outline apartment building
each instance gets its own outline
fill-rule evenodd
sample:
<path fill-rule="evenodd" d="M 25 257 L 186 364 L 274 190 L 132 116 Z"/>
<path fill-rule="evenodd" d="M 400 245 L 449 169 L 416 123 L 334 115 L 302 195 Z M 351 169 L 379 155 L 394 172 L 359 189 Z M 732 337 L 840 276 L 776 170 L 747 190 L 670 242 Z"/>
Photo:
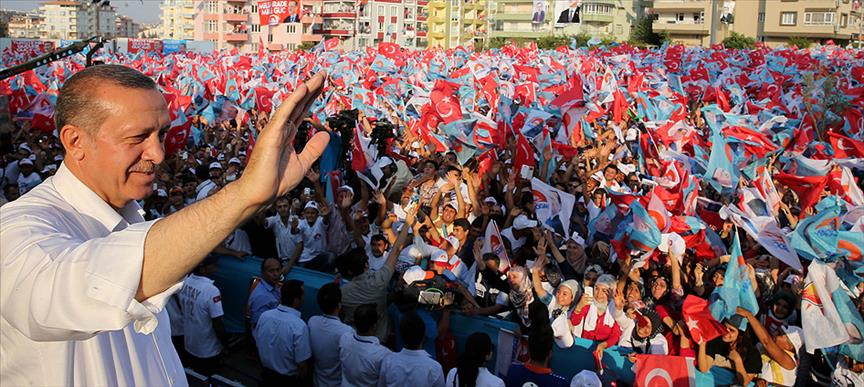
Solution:
<path fill-rule="evenodd" d="M 305 42 L 318 42 L 323 37 L 315 32 L 323 21 L 320 12 L 322 4 L 321 0 L 307 0 L 302 2 L 301 16 L 298 22 L 284 23 L 273 25 L 261 24 L 258 12 L 258 0 L 195 0 L 193 19 L 193 39 L 211 41 L 217 50 L 231 50 L 236 49 L 242 52 L 256 52 L 262 42 L 269 51 L 293 50 Z"/>
<path fill-rule="evenodd" d="M 428 47 L 453 48 L 461 45 L 482 44 L 487 40 L 489 31 L 489 7 L 491 3 L 485 0 L 430 0 L 425 7 L 428 13 L 427 26 L 427 43 Z"/>
<path fill-rule="evenodd" d="M 141 25 L 136 22 L 131 18 L 123 15 L 117 15 L 115 23 L 116 23 L 116 36 L 119 37 L 135 38 L 141 31 Z"/>
<path fill-rule="evenodd" d="M 112 38 L 117 36 L 117 16 L 116 11 L 113 7 L 94 4 L 88 1 L 84 2 L 63 0 L 43 2 L 38 10 L 42 20 L 39 30 L 39 37 L 45 39 L 54 39 L 71 40 L 84 39 L 94 36 L 100 35 L 106 38 Z"/>
<path fill-rule="evenodd" d="M 38 38 L 40 35 L 40 28 L 42 24 L 42 17 L 39 13 L 33 12 L 29 12 L 16 15 L 10 17 L 7 24 L 9 37 L 14 38 Z"/>
<path fill-rule="evenodd" d="M 163 0 L 160 6 L 160 22 L 160 38 L 167 39 L 186 40 L 190 40 L 194 38 L 194 19 L 196 11 L 196 0 Z"/>
<path fill-rule="evenodd" d="M 772 47 L 786 44 L 791 37 L 804 37 L 816 42 L 834 41 L 841 45 L 860 35 L 862 24 L 862 11 L 859 0 L 728 0 L 722 2 L 718 0 L 654 0 L 652 11 L 656 16 L 653 26 L 654 32 L 667 32 L 672 40 L 689 45 L 707 46 L 713 43 L 719 43 L 733 32 L 752 37 Z"/>
<path fill-rule="evenodd" d="M 642 0 L 582 0 L 579 4 L 578 23 L 573 18 L 564 22 L 562 14 L 567 12 L 571 0 L 553 0 L 544 2 L 531 0 L 497 0 L 491 11 L 491 38 L 522 39 L 535 39 L 552 34 L 567 35 L 586 34 L 599 37 L 610 36 L 618 40 L 629 40 L 631 26 L 643 13 Z"/>
<path fill-rule="evenodd" d="M 423 9 L 426 1 L 410 0 L 397 0 L 369 1 L 358 5 L 354 1 L 332 0 L 324 0 L 321 14 L 322 20 L 320 32 L 324 39 L 340 38 L 340 48 L 351 49 L 375 46 L 380 42 L 394 42 L 406 47 L 424 47 L 426 42 L 425 25 L 427 12 Z"/>

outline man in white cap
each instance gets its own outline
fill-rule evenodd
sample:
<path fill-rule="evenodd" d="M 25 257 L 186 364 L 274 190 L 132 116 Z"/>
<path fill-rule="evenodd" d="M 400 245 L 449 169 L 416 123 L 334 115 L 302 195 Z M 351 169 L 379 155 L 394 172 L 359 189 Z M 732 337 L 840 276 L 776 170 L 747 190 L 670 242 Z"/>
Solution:
<path fill-rule="evenodd" d="M 329 224 L 329 207 L 326 205 L 321 209 L 316 201 L 309 201 L 305 206 L 303 212 L 303 220 L 292 225 L 292 234 L 299 234 L 301 238 L 301 242 L 296 247 L 301 251 L 299 261 L 300 265 L 314 270 L 318 270 L 324 272 L 331 272 L 333 267 L 334 255 L 326 251 L 326 237 Z"/>
<path fill-rule="evenodd" d="M 20 194 L 22 195 L 34 188 L 42 182 L 41 176 L 35 172 L 35 168 L 33 163 L 28 157 L 20 160 L 18 164 L 20 170 L 17 180 Z"/>
<path fill-rule="evenodd" d="M 210 178 L 204 181 L 199 184 L 196 190 L 196 201 L 199 201 L 209 196 L 211 190 L 217 187 L 217 182 L 221 176 L 223 171 L 221 163 L 215 161 L 209 164 L 209 174 Z"/>
<path fill-rule="evenodd" d="M 537 227 L 538 223 L 536 220 L 529 219 L 526 215 L 522 214 L 516 216 L 512 223 L 512 226 L 501 231 L 501 234 L 507 242 L 509 242 L 510 251 L 515 251 L 524 245 L 527 240 L 527 236 L 532 235 L 533 228 Z"/>

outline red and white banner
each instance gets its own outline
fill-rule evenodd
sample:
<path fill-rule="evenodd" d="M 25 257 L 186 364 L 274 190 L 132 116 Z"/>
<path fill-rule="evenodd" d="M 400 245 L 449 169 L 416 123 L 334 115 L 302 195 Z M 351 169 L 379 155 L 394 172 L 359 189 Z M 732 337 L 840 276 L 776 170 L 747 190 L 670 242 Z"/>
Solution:
<path fill-rule="evenodd" d="M 36 56 L 47 53 L 54 50 L 54 42 L 50 41 L 28 40 L 13 39 L 10 46 L 12 54 L 19 54 L 29 56 Z"/>
<path fill-rule="evenodd" d="M 141 51 L 148 52 L 153 51 L 162 53 L 162 42 L 158 40 L 138 39 L 133 39 L 129 38 L 128 41 L 127 52 L 131 54 L 139 53 L 137 52 Z"/>
<path fill-rule="evenodd" d="M 263 25 L 269 25 L 271 26 L 286 22 L 299 22 L 299 18 L 301 6 L 299 1 L 293 0 L 260 0 L 258 4 L 259 23 Z"/>

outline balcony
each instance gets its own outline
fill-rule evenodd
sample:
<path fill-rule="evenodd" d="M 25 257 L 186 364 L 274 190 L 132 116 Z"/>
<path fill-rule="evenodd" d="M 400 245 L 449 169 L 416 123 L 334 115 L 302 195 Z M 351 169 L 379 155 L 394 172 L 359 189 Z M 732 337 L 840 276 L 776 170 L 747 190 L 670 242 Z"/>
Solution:
<path fill-rule="evenodd" d="M 322 12 L 321 15 L 324 18 L 351 18 L 351 19 L 355 18 L 356 13 L 354 12 Z"/>
<path fill-rule="evenodd" d="M 228 22 L 248 22 L 249 19 L 248 14 L 232 13 L 225 13 L 227 14 L 223 14 L 223 19 Z"/>
<path fill-rule="evenodd" d="M 429 18 L 429 22 L 436 23 L 445 23 L 447 20 L 446 16 L 440 15 L 434 15 Z"/>
<path fill-rule="evenodd" d="M 704 11 L 711 4 L 705 0 L 655 0 L 652 8 L 656 11 Z"/>
<path fill-rule="evenodd" d="M 204 40 L 211 41 L 218 41 L 219 39 L 219 34 L 217 33 L 205 33 L 204 36 Z"/>
<path fill-rule="evenodd" d="M 249 35 L 244 33 L 227 33 L 223 36 L 225 37 L 225 41 L 230 42 L 245 42 L 249 40 Z"/>
<path fill-rule="evenodd" d="M 220 14 L 205 14 L 204 16 L 204 20 L 207 21 L 219 21 L 220 17 L 219 19 Z"/>
<path fill-rule="evenodd" d="M 282 51 L 284 47 L 282 44 L 274 43 L 268 43 L 266 47 L 267 50 L 272 51 Z"/>
<path fill-rule="evenodd" d="M 306 15 L 301 18 L 301 23 L 306 24 L 318 24 L 323 23 L 323 17 L 319 15 L 313 16 L 315 17 Z"/>
<path fill-rule="evenodd" d="M 348 28 L 350 29 L 323 29 L 321 30 L 321 34 L 334 36 L 348 36 L 352 35 L 352 29 Z"/>
<path fill-rule="evenodd" d="M 418 31 L 417 33 L 417 37 L 426 37 L 427 35 L 427 31 Z"/>
<path fill-rule="evenodd" d="M 500 13 L 492 16 L 493 20 L 498 21 L 523 21 L 530 22 L 532 19 L 532 15 L 529 13 Z"/>
<path fill-rule="evenodd" d="M 443 9 L 447 7 L 447 3 L 443 1 L 434 0 L 430 2 L 429 5 L 430 8 L 434 8 Z"/>
<path fill-rule="evenodd" d="M 318 35 L 310 34 L 302 34 L 301 39 L 301 41 L 306 42 L 318 42 L 322 40 L 322 36 Z"/>
<path fill-rule="evenodd" d="M 607 23 L 612 23 L 615 17 L 611 14 L 603 13 L 588 14 L 584 13 L 581 16 L 581 21 L 584 22 Z"/>
<path fill-rule="evenodd" d="M 530 38 L 535 39 L 550 35 L 547 31 L 532 31 L 528 30 L 516 31 L 496 31 L 492 30 L 490 34 L 491 38 L 499 37 L 504 38 Z"/>
<path fill-rule="evenodd" d="M 673 34 L 708 35 L 709 31 L 709 25 L 705 23 L 694 23 L 690 22 L 686 23 L 662 23 L 659 21 L 655 21 L 652 26 L 654 31 L 664 31 Z"/>

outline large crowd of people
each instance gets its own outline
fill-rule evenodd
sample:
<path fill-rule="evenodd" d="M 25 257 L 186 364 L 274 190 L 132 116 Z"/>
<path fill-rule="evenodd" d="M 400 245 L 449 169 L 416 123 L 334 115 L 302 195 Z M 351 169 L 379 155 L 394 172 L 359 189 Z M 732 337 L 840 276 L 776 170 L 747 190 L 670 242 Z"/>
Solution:
<path fill-rule="evenodd" d="M 151 55 L 101 54 L 100 61 L 130 65 L 157 80 L 173 122 L 164 131 L 165 159 L 158 168 L 153 194 L 140 203 L 146 219 L 164 218 L 213 194 L 241 176 L 273 111 L 299 82 L 320 70 L 329 72 L 324 91 L 298 129 L 294 145 L 300 151 L 315 132 L 329 132 L 330 144 L 300 185 L 232 232 L 187 278 L 167 306 L 177 349 L 186 365 L 207 376 L 218 372 L 225 342 L 221 293 L 211 278 L 221 259 L 261 257 L 260 279 L 248 297 L 249 336 L 263 370 L 262 385 L 443 386 L 609 385 L 611 376 L 602 372 L 605 350 L 625 347 L 638 384 L 644 381 L 646 363 L 657 356 L 690 362 L 691 373 L 709 374 L 716 385 L 802 386 L 817 383 L 845 386 L 864 386 L 864 270 L 860 262 L 864 240 L 864 119 L 864 52 L 827 45 L 811 49 L 636 48 L 625 46 L 546 50 L 510 46 L 477 54 L 463 49 L 410 51 L 386 44 L 360 52 L 335 51 L 327 41 L 306 53 L 242 55 L 235 53 Z M 64 80 L 83 65 L 74 57 L 1 82 L 0 88 L 8 98 L 13 126 L 2 132 L 1 203 L 13 202 L 56 173 L 66 153 L 51 124 L 41 123 Z M 445 350 L 452 312 L 515 322 L 526 351 L 507 369 L 491 369 L 490 358 L 505 351 L 486 333 L 471 334 L 456 356 Z M 303 321 L 304 283 L 284 277 L 299 267 L 337 275 L 339 280 L 316 290 L 320 314 Z M 565 371 L 549 368 L 554 347 L 565 349 L 587 341 L 596 359 L 596 369 Z"/>

